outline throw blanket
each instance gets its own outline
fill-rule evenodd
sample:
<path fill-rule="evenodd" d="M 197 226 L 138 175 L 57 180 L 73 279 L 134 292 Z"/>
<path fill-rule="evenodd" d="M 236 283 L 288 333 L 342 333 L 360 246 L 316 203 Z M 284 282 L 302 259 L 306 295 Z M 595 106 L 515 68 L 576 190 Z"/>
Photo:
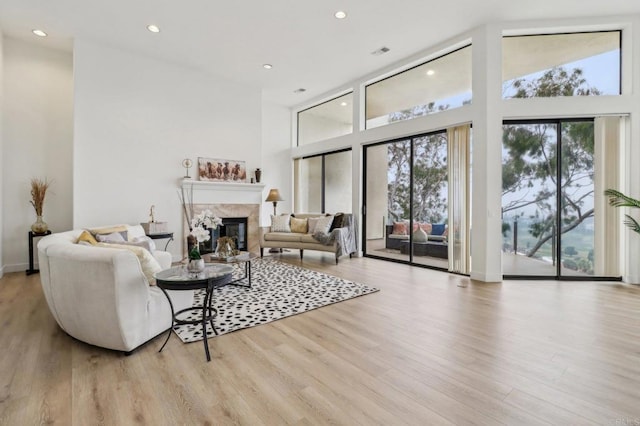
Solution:
<path fill-rule="evenodd" d="M 331 245 L 334 241 L 337 242 L 337 256 L 340 256 L 353 253 L 357 251 L 356 240 L 356 233 L 355 220 L 353 214 L 346 214 L 343 219 L 343 227 L 334 229 L 329 233 L 318 232 L 313 234 L 313 238 L 325 245 Z"/>

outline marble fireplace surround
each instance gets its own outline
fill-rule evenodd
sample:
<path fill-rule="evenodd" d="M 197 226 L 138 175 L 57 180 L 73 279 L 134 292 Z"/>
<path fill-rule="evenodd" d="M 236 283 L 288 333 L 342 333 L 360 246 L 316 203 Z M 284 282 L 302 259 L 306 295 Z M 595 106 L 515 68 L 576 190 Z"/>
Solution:
<path fill-rule="evenodd" d="M 247 218 L 247 232 L 248 248 L 250 252 L 259 253 L 260 231 L 260 217 L 262 204 L 264 184 L 233 183 L 219 182 L 206 182 L 184 179 L 181 184 L 183 189 L 192 190 L 193 194 L 193 210 L 196 215 L 206 209 L 211 210 L 214 215 L 223 218 Z M 183 256 L 187 256 L 187 248 L 186 237 L 190 232 L 184 220 Z"/>

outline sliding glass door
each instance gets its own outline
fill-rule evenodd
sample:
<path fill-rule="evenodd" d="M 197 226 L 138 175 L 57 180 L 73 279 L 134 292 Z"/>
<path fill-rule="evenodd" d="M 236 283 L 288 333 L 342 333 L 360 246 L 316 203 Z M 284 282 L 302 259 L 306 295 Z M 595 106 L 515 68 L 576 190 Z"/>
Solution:
<path fill-rule="evenodd" d="M 400 140 L 366 147 L 365 152 L 365 216 L 365 241 L 364 248 L 365 254 L 383 258 L 408 262 L 410 258 L 410 233 L 411 225 L 410 221 L 411 149 L 411 140 Z"/>
<path fill-rule="evenodd" d="M 502 171 L 503 188 L 502 203 L 503 272 L 506 277 L 593 277 L 595 257 L 595 216 L 594 125 L 593 120 L 550 120 L 530 122 L 506 122 L 503 128 Z"/>
<path fill-rule="evenodd" d="M 365 147 L 365 189 L 364 193 L 365 215 L 365 255 L 432 267 L 445 270 L 449 269 L 450 238 L 449 229 L 449 194 L 448 133 L 444 131 Z"/>

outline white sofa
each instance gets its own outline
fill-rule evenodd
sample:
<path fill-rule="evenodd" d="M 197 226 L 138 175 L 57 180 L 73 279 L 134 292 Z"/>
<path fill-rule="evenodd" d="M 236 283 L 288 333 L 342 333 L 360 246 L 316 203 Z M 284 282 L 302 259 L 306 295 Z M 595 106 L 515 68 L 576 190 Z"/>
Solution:
<path fill-rule="evenodd" d="M 81 341 L 97 346 L 129 353 L 141 345 L 170 328 L 172 324 L 170 305 L 162 290 L 149 284 L 143 273 L 140 262 L 134 253 L 126 249 L 97 247 L 75 244 L 83 229 L 78 229 L 42 237 L 38 244 L 40 276 L 45 297 L 50 310 L 58 325 L 69 335 Z M 175 311 L 192 306 L 193 291 L 169 292 Z M 163 269 L 171 267 L 171 254 L 161 251 L 153 251 L 153 255 Z M 128 240 L 145 235 L 142 226 L 127 226 Z"/>

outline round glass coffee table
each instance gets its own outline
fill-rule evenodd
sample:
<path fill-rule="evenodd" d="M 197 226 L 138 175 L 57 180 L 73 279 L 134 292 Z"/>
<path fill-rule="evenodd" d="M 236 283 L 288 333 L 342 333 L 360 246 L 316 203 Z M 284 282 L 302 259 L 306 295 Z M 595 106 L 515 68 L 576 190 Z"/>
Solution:
<path fill-rule="evenodd" d="M 221 264 L 206 266 L 203 272 L 197 273 L 189 272 L 184 265 L 161 271 L 155 274 L 157 285 L 164 293 L 171 307 L 172 325 L 169 329 L 167 337 L 159 352 L 163 350 L 169 339 L 174 326 L 188 324 L 201 324 L 204 344 L 207 361 L 210 361 L 210 356 L 206 330 L 208 321 L 213 331 L 217 335 L 212 319 L 217 315 L 217 311 L 212 305 L 212 295 L 214 289 L 232 283 L 233 266 Z M 201 306 L 189 307 L 176 312 L 166 290 L 177 291 L 205 289 L 205 299 Z M 200 310 L 203 318 L 194 320 L 179 319 L 180 314 Z"/>

